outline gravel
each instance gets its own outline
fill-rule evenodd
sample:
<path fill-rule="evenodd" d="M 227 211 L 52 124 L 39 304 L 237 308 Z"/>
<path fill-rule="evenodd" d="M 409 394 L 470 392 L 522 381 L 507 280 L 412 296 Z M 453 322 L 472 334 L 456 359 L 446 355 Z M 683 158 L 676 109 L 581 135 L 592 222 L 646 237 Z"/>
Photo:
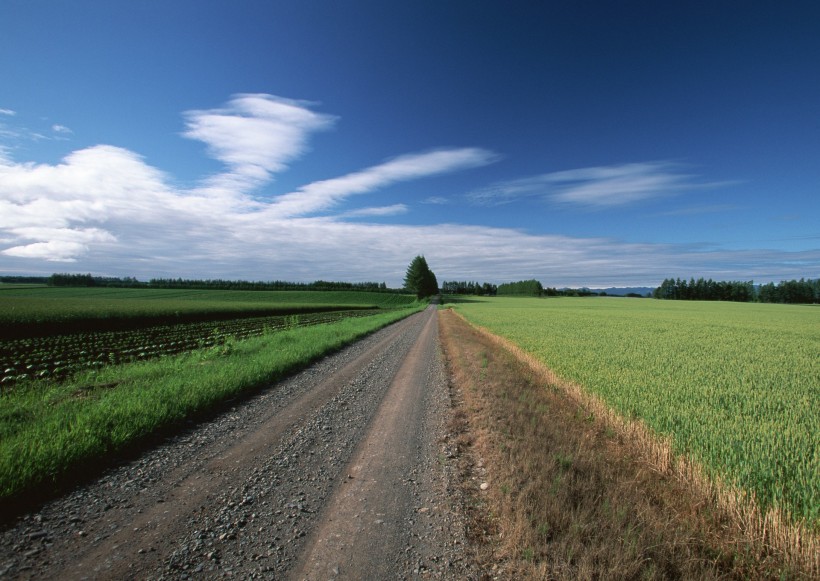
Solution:
<path fill-rule="evenodd" d="M 346 469 L 399 368 L 433 310 L 428 310 L 388 327 L 233 406 L 210 421 L 191 426 L 135 460 L 113 468 L 99 478 L 7 524 L 0 534 L 0 579 L 146 578 L 157 579 L 217 578 L 272 579 L 289 577 L 332 495 L 348 476 Z M 477 578 L 468 556 L 454 449 L 446 430 L 451 404 L 443 363 L 439 355 L 429 362 L 424 416 L 414 457 L 409 460 L 406 484 L 397 494 L 407 495 L 405 505 L 411 508 L 396 522 L 370 524 L 397 527 L 407 540 L 401 554 L 377 556 L 395 563 L 395 578 Z"/>

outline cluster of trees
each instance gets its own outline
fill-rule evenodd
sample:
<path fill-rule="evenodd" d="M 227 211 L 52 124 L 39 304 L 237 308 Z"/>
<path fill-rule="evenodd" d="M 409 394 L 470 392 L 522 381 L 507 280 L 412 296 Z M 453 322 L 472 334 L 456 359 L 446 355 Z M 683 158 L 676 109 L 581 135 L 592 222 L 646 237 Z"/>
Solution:
<path fill-rule="evenodd" d="M 724 281 L 716 282 L 711 279 L 705 280 L 701 277 L 697 281 L 693 278 L 688 282 L 679 278 L 675 279 L 665 279 L 660 286 L 653 291 L 653 298 L 676 300 L 709 300 L 746 302 L 753 301 L 755 297 L 755 290 L 753 281 Z"/>
<path fill-rule="evenodd" d="M 760 286 L 758 290 L 758 299 L 760 302 L 775 303 L 820 303 L 820 279 L 807 279 L 802 278 L 799 280 L 782 281 L 778 284 L 770 283 Z"/>
<path fill-rule="evenodd" d="M 497 292 L 497 286 L 487 282 L 480 284 L 476 282 L 460 281 L 443 281 L 441 285 L 441 292 L 445 294 L 470 295 L 483 296 L 494 296 Z"/>
<path fill-rule="evenodd" d="M 500 284 L 497 288 L 497 296 L 541 296 L 544 291 L 542 284 L 536 280 L 532 279 L 522 281 Z"/>
<path fill-rule="evenodd" d="M 435 275 L 430 269 L 424 257 L 418 254 L 411 262 L 407 269 L 404 281 L 405 290 L 416 294 L 417 298 L 422 299 L 435 295 L 439 293 L 438 283 Z"/>
<path fill-rule="evenodd" d="M 675 279 L 668 278 L 653 292 L 653 298 L 675 300 L 705 300 L 776 303 L 820 303 L 820 279 L 782 281 L 776 285 L 771 283 L 756 287 L 752 281 L 717 281 L 691 278 L 688 282 L 679 278 Z"/>

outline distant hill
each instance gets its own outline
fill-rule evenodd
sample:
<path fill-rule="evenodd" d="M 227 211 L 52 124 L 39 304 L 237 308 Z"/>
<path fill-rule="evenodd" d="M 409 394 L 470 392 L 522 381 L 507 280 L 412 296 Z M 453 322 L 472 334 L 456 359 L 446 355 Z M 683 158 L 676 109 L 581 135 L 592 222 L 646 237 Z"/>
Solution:
<path fill-rule="evenodd" d="M 654 291 L 654 287 L 610 287 L 612 288 L 598 289 L 589 289 L 598 292 L 606 292 L 607 295 L 618 296 L 623 296 L 632 293 L 644 296 Z"/>

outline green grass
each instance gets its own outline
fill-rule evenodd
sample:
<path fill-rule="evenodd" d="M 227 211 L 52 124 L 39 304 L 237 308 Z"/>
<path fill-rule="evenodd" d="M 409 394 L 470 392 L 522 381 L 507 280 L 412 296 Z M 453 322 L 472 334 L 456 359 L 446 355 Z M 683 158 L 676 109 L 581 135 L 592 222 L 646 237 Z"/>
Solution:
<path fill-rule="evenodd" d="M 655 432 L 671 437 L 675 450 L 695 460 L 709 473 L 754 493 L 762 508 L 777 507 L 816 530 L 820 525 L 820 309 L 808 306 L 663 301 L 601 298 L 515 299 L 494 298 L 456 304 L 455 308 L 472 322 L 510 340 L 532 354 L 564 378 L 575 382 L 599 397 L 625 418 L 640 418 Z"/>
<path fill-rule="evenodd" d="M 116 452 L 159 429 L 167 427 L 236 395 L 258 389 L 347 344 L 366 334 L 419 310 L 422 306 L 416 308 L 395 310 L 371 317 L 348 319 L 335 323 L 278 332 L 243 341 L 230 341 L 225 344 L 155 361 L 114 366 L 76 376 L 64 384 L 33 382 L 0 398 L 0 501 L 10 499 L 34 487 L 51 486 L 71 470 Z"/>

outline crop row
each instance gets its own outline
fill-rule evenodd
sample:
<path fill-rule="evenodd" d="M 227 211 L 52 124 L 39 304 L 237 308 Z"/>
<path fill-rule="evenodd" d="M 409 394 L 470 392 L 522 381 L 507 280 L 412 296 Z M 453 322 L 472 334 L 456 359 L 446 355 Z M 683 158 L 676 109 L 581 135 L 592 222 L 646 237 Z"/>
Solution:
<path fill-rule="evenodd" d="M 0 341 L 0 384 L 5 390 L 23 380 L 36 379 L 60 380 L 80 370 L 131 361 L 150 359 L 222 344 L 229 339 L 239 340 L 289 328 L 314 325 L 336 321 L 344 318 L 368 316 L 384 311 L 374 310 L 350 310 L 282 316 L 272 316 L 194 323 L 155 326 L 137 330 L 81 333 Z"/>

